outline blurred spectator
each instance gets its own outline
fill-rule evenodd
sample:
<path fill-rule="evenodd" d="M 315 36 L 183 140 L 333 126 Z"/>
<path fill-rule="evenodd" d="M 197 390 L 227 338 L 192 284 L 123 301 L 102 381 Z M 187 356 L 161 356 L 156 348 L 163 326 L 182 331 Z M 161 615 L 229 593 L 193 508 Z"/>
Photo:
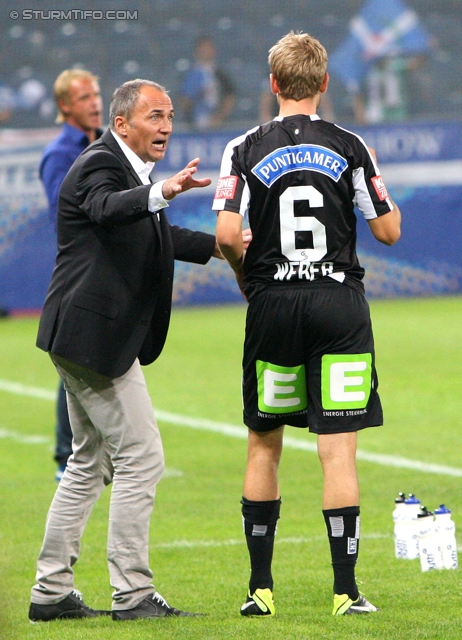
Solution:
<path fill-rule="evenodd" d="M 433 38 L 421 22 L 419 16 L 401 0 L 366 0 L 358 13 L 350 20 L 346 36 L 329 58 L 329 70 L 343 82 L 352 101 L 356 119 L 359 124 L 404 121 L 409 115 L 409 100 L 407 96 L 410 78 L 422 64 L 434 48 Z"/>
<path fill-rule="evenodd" d="M 39 171 L 48 198 L 50 219 L 56 229 L 58 197 L 61 184 L 68 171 L 81 152 L 101 135 L 103 106 L 97 77 L 84 69 L 72 69 L 61 72 L 54 84 L 54 95 L 58 111 L 56 122 L 63 124 L 60 134 L 44 150 Z M 66 396 L 62 380 L 58 389 L 55 461 L 59 464 L 55 480 L 60 481 L 69 457 L 72 452 L 72 433 L 69 420 Z"/>
<path fill-rule="evenodd" d="M 43 101 L 46 97 L 46 88 L 42 82 L 33 78 L 29 78 L 21 84 L 16 94 L 16 105 L 19 109 L 30 110 L 35 109 L 40 106 Z"/>
<path fill-rule="evenodd" d="M 15 102 L 15 97 L 14 92 L 12 88 L 7 86 L 0 81 L 0 123 L 5 123 L 10 119 Z"/>
<path fill-rule="evenodd" d="M 46 89 L 44 84 L 38 80 L 30 78 L 21 83 L 17 91 L 0 81 L 0 123 L 5 123 L 9 121 L 13 115 L 19 112 L 25 112 L 29 114 L 32 112 L 40 112 L 46 100 Z"/>
<path fill-rule="evenodd" d="M 425 60 L 425 56 L 414 56 L 410 57 L 389 55 L 378 59 L 375 64 L 371 66 L 367 75 L 364 80 L 364 88 L 362 92 L 353 95 L 353 103 L 356 121 L 360 124 L 371 124 L 395 122 L 402 122 L 410 116 L 408 90 L 410 80 L 409 76 L 419 68 Z"/>
<path fill-rule="evenodd" d="M 235 102 L 235 91 L 230 78 L 216 65 L 216 49 L 213 40 L 208 37 L 201 37 L 196 42 L 194 54 L 195 62 L 192 68 L 185 76 L 181 92 L 180 102 L 182 106 L 186 121 L 197 129 L 204 130 L 217 128 L 225 122 L 230 114 Z"/>

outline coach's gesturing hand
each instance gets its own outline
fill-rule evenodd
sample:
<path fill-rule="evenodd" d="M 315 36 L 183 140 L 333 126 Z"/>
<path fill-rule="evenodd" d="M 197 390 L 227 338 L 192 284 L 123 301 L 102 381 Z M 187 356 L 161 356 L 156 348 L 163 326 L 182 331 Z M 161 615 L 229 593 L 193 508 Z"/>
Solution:
<path fill-rule="evenodd" d="M 170 200 L 180 193 L 184 192 L 192 188 L 199 188 L 208 186 L 212 183 L 210 178 L 206 178 L 198 180 L 194 179 L 193 176 L 197 171 L 197 167 L 200 161 L 200 158 L 195 158 L 187 164 L 185 168 L 175 175 L 167 179 L 162 186 L 162 194 L 166 200 Z"/>

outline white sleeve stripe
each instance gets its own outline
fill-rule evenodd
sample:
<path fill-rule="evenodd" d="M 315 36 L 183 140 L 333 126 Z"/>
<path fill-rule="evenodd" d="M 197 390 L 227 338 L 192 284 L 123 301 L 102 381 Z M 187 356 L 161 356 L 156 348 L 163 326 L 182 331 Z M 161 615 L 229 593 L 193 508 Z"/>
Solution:
<path fill-rule="evenodd" d="M 355 199 L 355 203 L 362 213 L 365 219 L 368 220 L 376 218 L 377 216 L 373 202 L 368 190 L 364 174 L 364 169 L 361 167 L 353 171 L 353 184 L 356 194 Z"/>
<path fill-rule="evenodd" d="M 232 161 L 232 156 L 235 148 L 245 140 L 248 135 L 259 128 L 258 125 L 244 134 L 233 139 L 226 146 L 223 155 L 220 170 L 220 177 L 227 177 L 231 175 Z M 247 206 L 249 197 L 247 184 L 244 189 L 243 195 L 247 197 L 241 199 L 241 208 L 240 213 L 243 217 L 247 210 Z M 212 210 L 217 211 L 221 211 L 225 209 L 226 199 L 224 198 L 218 199 L 214 198 L 212 206 Z M 242 175 L 241 178 L 246 179 Z"/>
<path fill-rule="evenodd" d="M 353 171 L 353 182 L 355 189 L 357 192 L 355 200 L 358 207 L 366 220 L 378 217 L 366 185 L 364 174 L 364 169 L 361 167 Z M 350 131 L 339 126 L 335 125 L 340 129 L 356 137 L 362 144 L 365 148 L 369 156 L 374 167 L 375 173 L 378 177 L 380 174 L 380 170 L 375 160 L 363 138 L 354 132 Z M 393 210 L 394 206 L 390 198 L 388 196 L 385 200 L 389 207 L 390 211 Z"/>
<path fill-rule="evenodd" d="M 394 205 L 391 199 L 389 197 L 384 201 L 386 201 L 390 209 L 391 212 L 394 208 Z"/>
<path fill-rule="evenodd" d="M 225 210 L 225 204 L 226 200 L 224 199 L 214 199 L 211 207 L 213 211 L 221 211 Z"/>
<path fill-rule="evenodd" d="M 220 177 L 226 177 L 231 175 L 232 159 L 232 155 L 235 147 L 239 144 L 245 139 L 245 135 L 232 139 L 228 144 L 227 144 L 223 153 L 221 165 L 220 170 Z M 221 199 L 214 198 L 212 206 L 212 210 L 217 211 L 221 211 L 225 209 L 226 198 L 219 198 Z"/>
<path fill-rule="evenodd" d="M 242 140 L 239 138 L 235 138 L 226 145 L 223 155 L 220 170 L 220 177 L 225 176 L 229 176 L 231 172 L 232 161 L 232 156 L 234 149 Z"/>
<path fill-rule="evenodd" d="M 223 154 L 220 171 L 220 176 L 229 176 L 231 171 L 231 161 L 233 152 L 235 147 L 242 143 L 250 133 L 257 130 L 259 127 L 257 126 L 243 134 L 231 140 L 226 146 Z"/>
<path fill-rule="evenodd" d="M 375 160 L 363 138 L 358 134 L 354 132 L 339 126 L 340 125 L 334 125 L 338 128 L 348 133 L 349 133 L 355 137 L 362 143 L 366 150 L 369 156 L 370 157 L 374 167 L 376 175 L 380 175 L 378 166 Z"/>
<path fill-rule="evenodd" d="M 239 212 L 244 218 L 248 212 L 248 207 L 250 199 L 250 192 L 247 180 L 245 180 L 245 184 L 242 195 L 240 205 L 240 210 Z"/>

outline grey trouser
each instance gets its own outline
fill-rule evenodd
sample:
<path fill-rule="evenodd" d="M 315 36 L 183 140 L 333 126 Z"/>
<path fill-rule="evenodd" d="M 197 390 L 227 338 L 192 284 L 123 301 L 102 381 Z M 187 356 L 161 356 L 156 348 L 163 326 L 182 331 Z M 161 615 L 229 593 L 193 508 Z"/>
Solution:
<path fill-rule="evenodd" d="M 73 451 L 48 513 L 44 540 L 37 564 L 36 584 L 32 590 L 31 601 L 38 604 L 54 604 L 65 598 L 74 588 L 73 566 L 79 557 L 81 538 L 93 506 L 105 486 L 112 481 L 108 537 L 108 563 L 113 596 L 113 609 L 131 609 L 155 590 L 152 582 L 153 574 L 149 567 L 148 548 L 149 523 L 154 501 L 156 485 L 164 469 L 164 458 L 161 438 L 144 377 L 138 359 L 122 377 L 111 379 L 53 355 L 52 360 L 64 382 L 67 393 L 69 415 L 73 433 Z"/>

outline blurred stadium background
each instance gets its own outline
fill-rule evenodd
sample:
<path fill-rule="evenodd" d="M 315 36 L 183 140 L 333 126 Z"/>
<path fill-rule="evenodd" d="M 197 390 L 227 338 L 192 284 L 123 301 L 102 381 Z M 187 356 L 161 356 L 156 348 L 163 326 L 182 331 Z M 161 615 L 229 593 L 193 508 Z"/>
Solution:
<path fill-rule="evenodd" d="M 128 79 L 143 77 L 155 80 L 168 88 L 175 106 L 180 106 L 180 84 L 193 63 L 194 43 L 199 36 L 210 36 L 215 42 L 219 64 L 234 84 L 236 100 L 232 114 L 220 130 L 198 132 L 191 129 L 179 107 L 167 157 L 159 166 L 158 177 L 175 172 L 194 156 L 201 156 L 203 175 L 216 176 L 224 144 L 233 136 L 259 123 L 261 99 L 268 77 L 267 49 L 290 29 L 307 31 L 322 41 L 329 53 L 331 82 L 324 117 L 359 132 L 377 152 L 385 182 L 403 211 L 403 239 L 393 248 L 381 248 L 369 238 L 367 226 L 360 220 L 358 227 L 360 257 L 368 273 L 366 286 L 370 297 L 386 297 L 459 293 L 462 289 L 462 114 L 462 8 L 460 0 L 250 0 L 158 0 L 79 2 L 64 0 L 57 5 L 37 0 L 30 2 L 2 1 L 0 35 L 2 54 L 0 79 L 0 306 L 15 311 L 40 309 L 54 262 L 55 240 L 37 170 L 44 145 L 57 134 L 52 89 L 55 78 L 65 68 L 83 66 L 99 76 L 107 116 L 110 97 L 115 88 Z M 176 272 L 175 299 L 178 304 L 240 301 L 232 276 L 222 263 L 206 269 L 181 264 Z M 169 209 L 170 221 L 212 231 L 216 220 L 211 210 L 212 190 L 176 200 Z M 383 62 L 395 64 L 388 76 L 398 102 L 393 110 L 382 109 L 377 86 L 378 73 L 384 77 Z M 101 19 L 108 10 L 112 19 Z"/>

